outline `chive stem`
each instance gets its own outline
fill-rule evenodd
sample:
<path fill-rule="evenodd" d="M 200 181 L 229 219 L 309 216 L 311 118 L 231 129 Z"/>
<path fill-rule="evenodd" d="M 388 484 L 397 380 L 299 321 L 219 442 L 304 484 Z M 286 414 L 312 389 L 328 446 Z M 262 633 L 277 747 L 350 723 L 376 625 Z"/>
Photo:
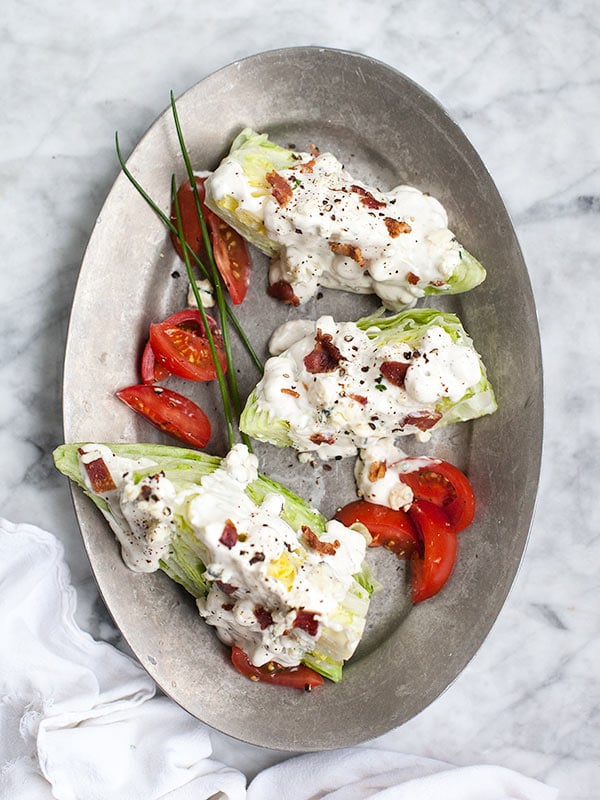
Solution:
<path fill-rule="evenodd" d="M 198 219 L 201 227 L 203 239 L 209 262 L 211 273 L 211 281 L 214 288 L 221 321 L 221 325 L 228 367 L 227 378 L 231 391 L 234 408 L 238 421 L 241 414 L 242 407 L 232 355 L 227 316 L 226 307 L 221 278 L 214 256 L 193 170 L 188 151 L 185 143 L 173 92 L 171 90 L 170 98 L 173 117 L 179 144 L 192 190 Z M 243 440 L 249 446 L 246 434 L 241 433 Z"/>
<path fill-rule="evenodd" d="M 129 170 L 122 155 L 117 132 L 115 134 L 115 143 L 118 160 L 124 174 L 140 195 L 147 203 L 166 226 L 174 235 L 178 235 L 177 229 L 168 217 L 143 188 Z M 238 319 L 230 306 L 226 304 L 227 313 L 247 352 L 260 374 L 263 374 L 263 364 L 254 350 Z M 182 247 L 194 260 L 202 275 L 212 283 L 211 278 L 206 267 L 190 245 L 184 241 Z"/>
<path fill-rule="evenodd" d="M 234 425 L 228 388 L 218 356 L 214 340 L 195 280 L 189 255 L 186 248 L 182 248 L 188 277 L 196 299 L 213 360 L 223 405 L 229 448 L 231 449 L 235 442 L 235 436 Z M 183 228 L 179 204 L 177 196 L 177 187 L 175 175 L 172 175 L 171 188 L 173 206 L 177 222 L 178 237 L 183 241 Z"/>

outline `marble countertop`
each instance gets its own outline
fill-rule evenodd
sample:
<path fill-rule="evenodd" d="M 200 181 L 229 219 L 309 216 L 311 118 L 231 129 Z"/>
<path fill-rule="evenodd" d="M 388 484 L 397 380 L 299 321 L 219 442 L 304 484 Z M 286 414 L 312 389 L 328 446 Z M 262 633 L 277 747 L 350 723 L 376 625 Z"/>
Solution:
<path fill-rule="evenodd" d="M 113 131 L 126 131 L 129 149 L 167 104 L 170 88 L 176 95 L 226 63 L 263 50 L 309 44 L 352 50 L 381 59 L 410 77 L 434 95 L 461 126 L 487 165 L 510 211 L 527 262 L 539 314 L 545 373 L 545 446 L 536 514 L 527 551 L 510 597 L 483 647 L 453 685 L 419 716 L 385 737 L 397 749 L 460 764 L 487 763 L 508 766 L 560 788 L 571 800 L 596 797 L 600 771 L 600 517 L 595 483 L 600 473 L 600 318 L 593 307 L 600 236 L 600 35 L 593 0 L 524 3 L 476 2 L 369 3 L 365 0 L 304 0 L 301 13 L 273 0 L 233 0 L 223 5 L 182 0 L 172 8 L 147 0 L 133 0 L 108 14 L 103 4 L 67 0 L 57 5 L 7 0 L 0 32 L 0 83 L 3 100 L 0 210 L 3 232 L 1 318 L 4 346 L 0 366 L 3 395 L 0 414 L 1 515 L 15 522 L 28 521 L 53 532 L 64 542 L 79 600 L 78 620 L 94 636 L 115 642 L 117 635 L 98 595 L 74 517 L 67 483 L 53 468 L 51 451 L 62 440 L 61 371 L 70 306 L 85 245 L 116 172 Z M 215 756 L 251 775 L 285 756 L 213 734 Z"/>

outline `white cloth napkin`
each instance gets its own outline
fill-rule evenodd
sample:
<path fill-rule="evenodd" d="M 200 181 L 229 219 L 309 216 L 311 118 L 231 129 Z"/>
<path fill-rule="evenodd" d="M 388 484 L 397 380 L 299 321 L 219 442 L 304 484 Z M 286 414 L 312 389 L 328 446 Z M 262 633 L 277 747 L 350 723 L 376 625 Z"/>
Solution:
<path fill-rule="evenodd" d="M 370 747 L 360 747 L 300 756 L 276 765 L 260 773 L 249 786 L 247 800 L 384 800 L 555 800 L 558 794 L 557 790 L 509 769 L 487 765 L 464 767 L 457 767 L 443 762 Z"/>
<path fill-rule="evenodd" d="M 62 545 L 53 535 L 27 524 L 15 525 L 0 518 L 0 799 L 17 800 L 208 800 L 213 797 L 222 800 L 422 800 L 555 800 L 557 791 L 511 770 L 488 766 L 462 768 L 397 752 L 364 747 L 294 757 L 260 773 L 247 788 L 242 773 L 210 758 L 212 750 L 208 729 L 167 698 L 157 695 L 155 685 L 139 665 L 108 643 L 95 641 L 74 623 L 75 595 L 64 559 Z"/>

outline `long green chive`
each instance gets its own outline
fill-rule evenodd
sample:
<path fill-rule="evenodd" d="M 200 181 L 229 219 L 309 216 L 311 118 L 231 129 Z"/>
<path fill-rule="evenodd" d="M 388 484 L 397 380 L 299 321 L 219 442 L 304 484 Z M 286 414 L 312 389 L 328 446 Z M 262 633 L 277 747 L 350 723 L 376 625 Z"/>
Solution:
<path fill-rule="evenodd" d="M 118 133 L 115 133 L 115 141 L 117 156 L 123 173 L 138 192 L 161 220 L 174 235 L 178 235 L 177 230 L 169 218 L 147 193 L 128 169 L 120 149 Z M 261 361 L 252 346 L 230 306 L 226 304 L 226 311 L 252 361 L 261 375 L 264 367 Z M 183 240 L 182 247 L 195 262 L 203 276 L 212 282 L 209 273 L 199 257 L 188 243 Z"/>
<path fill-rule="evenodd" d="M 213 337 L 194 277 L 190 259 L 186 248 L 183 248 L 184 259 L 189 280 L 195 295 L 212 356 L 222 400 L 227 432 L 228 443 L 230 450 L 235 442 L 235 431 L 228 390 L 217 352 Z M 177 186 L 175 176 L 173 174 L 171 185 L 172 200 L 177 222 L 177 229 L 180 240 L 184 242 L 181 214 L 177 194 Z"/>
<path fill-rule="evenodd" d="M 187 148 L 185 144 L 173 93 L 171 90 L 170 95 L 171 107 L 178 140 L 193 194 L 197 214 L 200 224 L 205 247 L 208 257 L 211 271 L 212 283 L 214 289 L 221 320 L 221 325 L 226 356 L 228 365 L 227 378 L 231 389 L 234 407 L 238 420 L 241 413 L 242 408 L 233 361 L 227 319 L 226 305 L 224 297 L 220 273 L 216 264 L 197 188 L 195 177 Z"/>

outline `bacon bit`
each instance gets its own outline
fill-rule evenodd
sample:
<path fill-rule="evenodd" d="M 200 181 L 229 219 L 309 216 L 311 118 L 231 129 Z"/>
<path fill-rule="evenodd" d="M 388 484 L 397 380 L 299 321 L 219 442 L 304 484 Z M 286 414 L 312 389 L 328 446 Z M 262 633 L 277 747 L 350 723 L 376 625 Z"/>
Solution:
<path fill-rule="evenodd" d="M 386 361 L 381 364 L 380 370 L 382 374 L 389 382 L 403 389 L 405 380 L 406 373 L 409 367 L 409 363 L 393 361 Z"/>
<path fill-rule="evenodd" d="M 446 283 L 446 281 L 439 279 L 441 280 L 433 280 L 429 282 L 429 285 L 433 286 L 438 287 L 444 286 Z"/>
<path fill-rule="evenodd" d="M 267 290 L 267 294 L 272 297 L 280 300 L 285 304 L 291 305 L 295 307 L 299 306 L 300 302 L 298 297 L 295 294 L 292 286 L 288 281 L 280 280 L 272 284 Z"/>
<path fill-rule="evenodd" d="M 333 341 L 332 334 L 323 334 L 320 328 L 318 328 L 315 337 L 316 344 L 313 350 L 304 357 L 304 364 L 307 371 L 313 374 L 333 372 L 338 367 L 342 357 L 340 351 Z"/>
<path fill-rule="evenodd" d="M 282 394 L 283 393 L 293 397 L 296 398 L 300 397 L 300 393 L 292 389 L 285 387 L 280 390 Z"/>
<path fill-rule="evenodd" d="M 309 146 L 309 151 L 311 155 L 315 158 L 319 156 L 320 155 L 320 151 L 318 147 L 312 143 L 310 143 Z"/>
<path fill-rule="evenodd" d="M 314 158 L 306 162 L 303 162 L 298 165 L 298 170 L 302 173 L 312 173 L 316 163 Z"/>
<path fill-rule="evenodd" d="M 391 238 L 395 238 L 404 233 L 409 233 L 413 230 L 410 225 L 404 221 L 400 221 L 390 217 L 386 217 L 384 220 L 386 227 Z"/>
<path fill-rule="evenodd" d="M 259 623 L 261 630 L 263 630 L 273 623 L 273 619 L 269 611 L 261 607 L 255 607 L 253 613 Z"/>
<path fill-rule="evenodd" d="M 298 610 L 292 627 L 302 629 L 311 636 L 315 637 L 318 633 L 319 627 L 319 622 L 314 612 L 310 612 L 302 610 Z"/>
<path fill-rule="evenodd" d="M 349 188 L 351 192 L 356 193 L 360 195 L 360 202 L 368 208 L 377 210 L 386 207 L 387 203 L 378 200 L 367 190 L 363 187 L 357 185 L 353 185 Z"/>
<path fill-rule="evenodd" d="M 315 433 L 310 436 L 310 441 L 317 445 L 324 443 L 329 444 L 333 444 L 335 440 L 333 435 L 326 435 L 319 433 Z"/>
<path fill-rule="evenodd" d="M 329 242 L 329 247 L 332 252 L 337 255 L 341 255 L 352 259 L 362 268 L 366 265 L 360 248 L 354 245 L 335 242 Z"/>
<path fill-rule="evenodd" d="M 263 562 L 265 559 L 265 554 L 261 552 L 257 552 L 250 560 L 249 563 L 252 565 L 256 563 Z"/>
<path fill-rule="evenodd" d="M 363 396 L 355 394 L 348 394 L 347 396 L 351 399 L 355 401 L 364 406 L 366 406 L 368 402 L 367 398 Z"/>
<path fill-rule="evenodd" d="M 417 411 L 406 416 L 403 421 L 402 426 L 412 425 L 422 431 L 426 431 L 432 428 L 442 418 L 442 414 L 438 412 L 422 411 Z"/>
<path fill-rule="evenodd" d="M 231 549 L 238 542 L 238 533 L 235 524 L 229 519 L 227 519 L 220 537 L 219 542 L 229 549 Z"/>
<path fill-rule="evenodd" d="M 237 586 L 220 581 L 214 581 L 218 587 L 223 593 L 227 595 L 231 595 L 236 592 L 238 588 Z"/>
<path fill-rule="evenodd" d="M 306 544 L 312 549 L 323 555 L 335 555 L 340 543 L 337 539 L 332 543 L 320 540 L 310 527 L 304 525 L 301 527 L 302 533 L 302 537 Z"/>
<path fill-rule="evenodd" d="M 235 607 L 235 604 L 231 603 L 223 603 L 221 606 L 223 610 L 230 611 Z"/>
<path fill-rule="evenodd" d="M 271 192 L 276 201 L 281 207 L 285 207 L 292 198 L 293 194 L 292 188 L 286 179 L 274 170 L 266 174 L 266 179 L 271 187 Z"/>
<path fill-rule="evenodd" d="M 117 488 L 114 482 L 106 464 L 101 457 L 90 462 L 82 462 L 90 481 L 93 491 L 97 494 L 102 494 Z M 79 447 L 78 451 L 80 455 L 85 455 L 85 451 Z"/>
<path fill-rule="evenodd" d="M 373 483 L 385 477 L 387 470 L 385 462 L 372 462 L 369 468 L 368 479 L 371 483 Z"/>
<path fill-rule="evenodd" d="M 418 276 L 412 272 L 407 273 L 407 280 L 409 284 L 414 285 L 418 285 L 419 281 L 420 280 Z"/>

